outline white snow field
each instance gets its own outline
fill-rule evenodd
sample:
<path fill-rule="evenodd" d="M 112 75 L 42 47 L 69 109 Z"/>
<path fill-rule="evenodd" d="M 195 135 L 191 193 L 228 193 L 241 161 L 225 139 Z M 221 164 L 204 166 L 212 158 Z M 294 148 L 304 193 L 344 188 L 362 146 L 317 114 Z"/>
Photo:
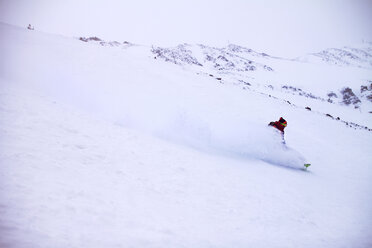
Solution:
<path fill-rule="evenodd" d="M 372 132 L 364 128 L 354 128 L 324 115 L 329 113 L 368 128 L 372 127 L 370 103 L 364 101 L 359 109 L 273 91 L 271 98 L 266 87 L 257 85 L 262 81 L 275 87 L 288 78 L 294 85 L 315 93 L 328 91 L 326 80 L 313 86 L 309 81 L 309 77 L 333 79 L 331 90 L 346 86 L 358 88 L 363 79 L 372 80 L 372 70 L 269 58 L 267 63 L 273 66 L 274 72 L 245 72 L 244 78 L 251 78 L 252 88 L 244 90 L 233 82 L 240 74 L 223 74 L 225 84 L 215 78 L 196 71 L 194 66 L 180 66 L 154 57 L 149 47 L 135 45 L 111 47 L 7 25 L 0 24 L 0 248 L 151 247 L 184 247 L 323 248 L 372 248 Z M 287 148 L 282 145 L 280 135 L 266 124 L 282 116 L 288 121 L 285 136 Z M 309 75 L 309 71 L 296 68 L 322 68 L 323 75 Z M 350 85 L 337 84 L 340 75 L 347 72 Z M 307 171 L 300 169 L 305 161 L 313 164 Z M 313 111 L 306 110 L 304 106 L 311 106 Z"/>

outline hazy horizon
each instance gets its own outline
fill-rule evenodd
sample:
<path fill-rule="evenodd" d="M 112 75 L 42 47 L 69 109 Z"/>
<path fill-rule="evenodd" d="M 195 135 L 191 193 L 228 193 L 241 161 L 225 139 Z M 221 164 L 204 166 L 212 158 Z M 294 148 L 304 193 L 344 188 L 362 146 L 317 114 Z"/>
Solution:
<path fill-rule="evenodd" d="M 241 0 L 195 1 L 197 0 L 181 1 L 160 0 L 156 2 L 141 0 L 135 2 L 110 0 L 106 1 L 81 1 L 7 0 L 0 0 L 0 21 L 19 26 L 27 26 L 30 22 L 37 30 L 69 36 L 97 36 L 107 40 L 127 41 L 139 44 L 149 45 L 172 46 L 182 43 L 199 43 L 216 46 L 224 46 L 231 43 L 240 45 L 278 56 L 298 56 L 330 47 L 337 47 L 357 43 L 363 40 L 372 40 L 372 32 L 369 26 L 372 21 L 372 17 L 369 13 L 372 8 L 372 0 L 359 0 L 297 1 L 289 0 L 281 1 L 267 0 L 263 1 Z"/>

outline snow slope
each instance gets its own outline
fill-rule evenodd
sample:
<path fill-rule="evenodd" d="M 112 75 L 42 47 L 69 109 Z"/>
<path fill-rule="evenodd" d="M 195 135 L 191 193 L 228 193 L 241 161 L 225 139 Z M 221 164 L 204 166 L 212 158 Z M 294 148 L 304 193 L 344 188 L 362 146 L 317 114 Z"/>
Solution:
<path fill-rule="evenodd" d="M 359 57 L 355 56 L 348 57 L 348 66 L 336 66 L 330 63 L 310 59 L 315 55 L 310 55 L 295 59 L 289 59 L 274 57 L 264 53 L 259 53 L 247 48 L 231 44 L 223 48 L 217 48 L 198 45 L 183 44 L 173 48 L 152 48 L 153 54 L 159 59 L 182 66 L 206 76 L 212 77 L 225 84 L 231 84 L 244 89 L 252 90 L 290 102 L 302 108 L 309 107 L 319 111 L 329 110 L 331 115 L 346 118 L 352 118 L 354 122 L 365 123 L 365 118 L 372 110 L 372 70 L 362 66 L 356 67 L 360 61 Z M 372 48 L 367 46 L 366 50 L 349 48 L 351 50 L 365 53 L 364 63 L 372 63 Z M 334 57 L 343 60 L 335 55 L 322 55 L 326 62 Z M 351 105 L 359 111 L 356 111 L 338 106 Z M 335 65 L 345 65 L 340 62 Z"/>
<path fill-rule="evenodd" d="M 150 48 L 136 45 L 110 47 L 0 24 L 0 138 L 0 247 L 368 247 L 372 245 L 370 234 L 372 213 L 371 162 L 371 132 L 363 129 L 354 129 L 323 115 L 334 108 L 347 119 L 356 119 L 371 127 L 371 118 L 365 113 L 343 106 L 319 103 L 322 112 L 309 111 L 284 101 L 290 94 L 283 94 L 283 99 L 269 97 L 256 89 L 243 90 L 232 83 L 220 83 L 213 77 L 154 58 Z M 283 150 L 279 136 L 266 124 L 282 115 L 288 120 L 286 141 L 291 150 Z M 302 157 L 313 164 L 309 171 L 294 169 Z M 298 98 L 296 105 L 307 104 L 307 99 Z M 225 81 L 231 81 L 238 74 L 232 74 Z M 298 73 L 298 81 L 307 76 Z M 258 82 L 261 76 L 255 73 L 254 78 Z"/>

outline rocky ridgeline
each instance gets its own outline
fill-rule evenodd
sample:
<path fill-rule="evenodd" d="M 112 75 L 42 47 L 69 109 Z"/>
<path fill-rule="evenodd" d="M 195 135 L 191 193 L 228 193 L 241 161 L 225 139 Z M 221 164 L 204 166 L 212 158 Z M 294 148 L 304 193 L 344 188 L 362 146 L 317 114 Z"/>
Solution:
<path fill-rule="evenodd" d="M 152 47 L 151 51 L 155 56 L 156 59 L 161 58 L 159 59 L 163 59 L 168 62 L 171 62 L 178 65 L 190 64 L 191 65 L 203 66 L 193 55 L 192 50 L 188 49 L 188 45 L 184 44 L 183 45 L 179 45 L 175 48 L 170 48 Z"/>
<path fill-rule="evenodd" d="M 368 81 L 366 85 L 362 85 L 360 88 L 360 92 L 354 93 L 352 89 L 349 87 L 344 87 L 344 88 L 340 90 L 339 95 L 334 92 L 332 92 L 328 93 L 328 100 L 326 101 L 333 103 L 333 102 L 337 102 L 346 105 L 352 105 L 356 108 L 359 108 L 362 102 L 361 100 L 363 99 L 367 101 L 372 102 L 372 81 Z M 359 97 L 357 95 L 358 93 Z"/>
<path fill-rule="evenodd" d="M 272 71 L 274 70 L 270 67 L 260 63 L 255 62 L 248 58 L 248 54 L 251 57 L 269 57 L 269 55 L 262 53 L 258 53 L 250 49 L 234 45 L 230 45 L 224 48 L 218 48 L 201 45 L 196 45 L 182 44 L 172 48 L 153 47 L 151 51 L 155 56 L 156 59 L 161 59 L 180 65 L 194 65 L 202 67 L 207 67 L 222 72 L 246 72 L 259 70 Z"/>
<path fill-rule="evenodd" d="M 356 95 L 350 87 L 345 87 L 340 90 L 336 93 L 332 91 L 327 94 L 327 97 L 323 97 L 317 96 L 311 93 L 303 91 L 302 89 L 287 85 L 282 86 L 282 90 L 288 93 L 318 100 L 322 101 L 326 101 L 330 103 L 337 103 L 349 106 L 350 105 L 355 107 L 353 108 L 359 108 L 362 102 L 361 99 L 372 102 L 372 81 L 368 81 L 366 85 L 362 85 L 359 91 Z M 268 88 L 273 89 L 273 86 L 269 85 Z"/>
<path fill-rule="evenodd" d="M 366 99 L 371 102 L 372 102 L 372 81 L 368 81 L 368 84 L 366 85 L 362 85 L 360 90 L 361 94 L 361 97 Z"/>
<path fill-rule="evenodd" d="M 125 47 L 132 46 L 133 44 L 126 41 L 125 41 L 121 43 L 117 41 L 110 41 L 108 42 L 101 39 L 97 37 L 87 37 L 89 38 L 84 37 L 80 37 L 79 40 L 85 42 L 93 43 L 98 44 L 102 46 L 117 47 Z"/>

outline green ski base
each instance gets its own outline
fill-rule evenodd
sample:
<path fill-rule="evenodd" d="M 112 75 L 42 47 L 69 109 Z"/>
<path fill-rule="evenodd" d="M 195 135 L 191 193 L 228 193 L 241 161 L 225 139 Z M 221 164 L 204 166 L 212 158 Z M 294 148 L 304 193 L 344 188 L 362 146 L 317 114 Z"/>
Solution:
<path fill-rule="evenodd" d="M 311 164 L 304 164 L 306 170 Z"/>

